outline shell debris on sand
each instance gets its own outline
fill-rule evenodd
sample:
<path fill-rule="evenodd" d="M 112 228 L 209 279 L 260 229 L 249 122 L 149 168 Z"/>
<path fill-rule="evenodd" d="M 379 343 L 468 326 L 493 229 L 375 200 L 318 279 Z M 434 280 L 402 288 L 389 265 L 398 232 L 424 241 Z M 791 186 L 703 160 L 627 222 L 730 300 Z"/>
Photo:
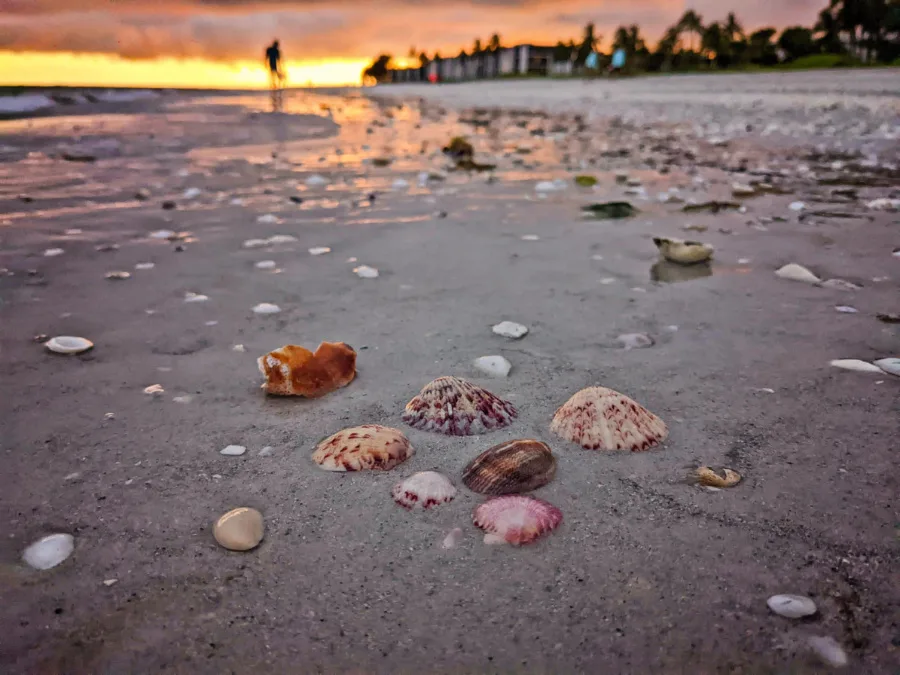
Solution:
<path fill-rule="evenodd" d="M 482 452 L 465 467 L 462 474 L 463 483 L 474 492 L 487 495 L 517 494 L 531 491 L 548 484 L 556 474 L 556 460 L 548 446 L 542 442 L 530 439 L 519 439 L 500 443 Z"/>
<path fill-rule="evenodd" d="M 663 258 L 674 263 L 686 265 L 691 265 L 708 261 L 712 258 L 714 251 L 712 246 L 700 242 L 686 241 L 668 238 L 654 237 L 653 241 Z"/>
<path fill-rule="evenodd" d="M 448 532 L 442 541 L 441 545 L 443 549 L 449 549 L 454 548 L 460 544 L 463 538 L 463 530 L 457 527 Z"/>
<path fill-rule="evenodd" d="M 376 269 L 366 265 L 362 265 L 353 269 L 353 271 L 359 278 L 373 279 L 379 277 L 379 271 Z"/>
<path fill-rule="evenodd" d="M 644 451 L 660 443 L 667 437 L 668 431 L 666 424 L 658 417 L 625 395 L 604 387 L 590 387 L 575 393 L 555 414 L 549 428 L 556 434 L 587 449 Z"/>
<path fill-rule="evenodd" d="M 842 369 L 860 372 L 876 373 L 880 374 L 884 372 L 879 366 L 857 359 L 838 359 L 828 362 L 831 366 Z"/>
<path fill-rule="evenodd" d="M 63 248 L 51 248 L 45 250 L 43 254 L 46 257 L 55 257 L 61 255 L 65 252 Z"/>
<path fill-rule="evenodd" d="M 412 509 L 418 506 L 425 509 L 451 501 L 455 497 L 457 490 L 446 476 L 432 471 L 424 471 L 415 474 L 395 485 L 392 490 L 392 495 L 395 502 L 406 509 Z"/>
<path fill-rule="evenodd" d="M 252 311 L 256 314 L 266 315 L 280 313 L 281 309 L 278 305 L 271 303 L 259 303 L 252 308 Z"/>
<path fill-rule="evenodd" d="M 309 398 L 317 398 L 350 384 L 356 376 L 356 352 L 347 344 L 340 342 L 322 342 L 314 353 L 304 347 L 295 345 L 287 345 L 258 358 L 257 363 L 260 372 L 267 378 L 262 387 L 268 394 L 288 396 L 301 396 Z"/>
<path fill-rule="evenodd" d="M 504 378 L 508 376 L 512 366 L 508 360 L 502 356 L 498 355 L 493 355 L 489 356 L 483 356 L 474 360 L 473 365 L 480 371 L 492 377 Z"/>
<path fill-rule="evenodd" d="M 655 344 L 653 339 L 648 335 L 641 333 L 629 333 L 620 335 L 615 339 L 623 346 L 625 350 L 648 348 Z"/>
<path fill-rule="evenodd" d="M 251 550 L 260 544 L 264 536 L 264 522 L 262 514 L 258 510 L 248 507 L 240 507 L 223 514 L 215 523 L 213 529 L 214 538 L 220 545 L 228 550 L 242 552 Z"/>
<path fill-rule="evenodd" d="M 186 292 L 184 298 L 184 302 L 189 303 L 195 303 L 206 302 L 209 298 L 205 295 L 192 292 Z"/>
<path fill-rule="evenodd" d="M 528 544 L 555 529 L 562 521 L 562 512 L 556 507 L 544 501 L 521 495 L 508 495 L 493 498 L 478 506 L 473 513 L 473 523 L 486 532 L 484 542 L 488 544 L 510 544 L 516 546 Z"/>
<path fill-rule="evenodd" d="M 742 479 L 741 474 L 729 468 L 723 468 L 721 471 L 722 475 L 710 468 L 705 466 L 700 466 L 695 472 L 695 478 L 698 483 L 705 486 L 719 488 L 728 488 L 736 486 Z"/>
<path fill-rule="evenodd" d="M 147 387 L 143 390 L 143 393 L 149 395 L 160 395 L 164 393 L 164 388 L 158 384 L 154 384 Z"/>
<path fill-rule="evenodd" d="M 125 280 L 130 278 L 131 274 L 126 271 L 110 271 L 105 274 L 105 278 L 109 280 Z"/>
<path fill-rule="evenodd" d="M 64 562 L 74 552 L 74 537 L 67 533 L 56 533 L 41 538 L 29 545 L 24 551 L 22 557 L 23 561 L 32 568 L 39 570 L 48 570 Z"/>
<path fill-rule="evenodd" d="M 415 428 L 450 435 L 474 435 L 508 426 L 518 414 L 516 408 L 509 402 L 478 386 L 456 377 L 444 376 L 431 381 L 408 403 L 402 416 L 403 422 Z"/>
<path fill-rule="evenodd" d="M 75 336 L 55 336 L 43 344 L 51 352 L 70 355 L 82 353 L 91 349 L 94 347 L 94 343 L 84 338 Z"/>
<path fill-rule="evenodd" d="M 221 455 L 228 456 L 243 456 L 246 452 L 246 447 L 238 445 L 229 445 L 219 451 Z"/>
<path fill-rule="evenodd" d="M 775 275 L 780 278 L 812 284 L 818 284 L 821 280 L 808 269 L 796 263 L 789 263 L 776 270 Z"/>
<path fill-rule="evenodd" d="M 313 247 L 308 249 L 308 253 L 313 256 L 318 256 L 326 254 L 331 252 L 331 248 L 327 247 Z"/>
<path fill-rule="evenodd" d="M 511 339 L 519 339 L 525 336 L 530 330 L 524 325 L 509 321 L 504 321 L 493 326 L 492 329 L 492 333 Z"/>
<path fill-rule="evenodd" d="M 775 613 L 786 618 L 796 619 L 812 615 L 817 612 L 817 608 L 813 600 L 807 597 L 793 594 L 782 594 L 772 596 L 768 598 L 767 603 L 768 607 Z"/>
<path fill-rule="evenodd" d="M 372 424 L 344 429 L 321 441 L 312 456 L 313 461 L 325 470 L 339 472 L 367 470 L 390 470 L 405 461 L 414 454 L 414 449 L 406 437 L 400 430 L 379 425 Z"/>

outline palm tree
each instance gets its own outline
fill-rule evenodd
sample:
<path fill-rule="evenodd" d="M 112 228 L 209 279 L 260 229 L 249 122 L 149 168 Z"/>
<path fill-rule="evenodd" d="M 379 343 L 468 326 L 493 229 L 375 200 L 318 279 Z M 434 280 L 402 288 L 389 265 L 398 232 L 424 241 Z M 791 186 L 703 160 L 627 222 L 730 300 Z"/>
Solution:
<path fill-rule="evenodd" d="M 734 12 L 730 12 L 727 16 L 723 29 L 724 34 L 730 42 L 735 42 L 744 38 L 744 30 Z"/>
<path fill-rule="evenodd" d="M 728 40 L 722 27 L 718 22 L 714 22 L 705 28 L 702 35 L 701 44 L 701 50 L 704 56 L 709 60 L 727 59 L 727 54 L 730 47 L 730 41 Z"/>
<path fill-rule="evenodd" d="M 839 53 L 843 52 L 843 44 L 840 37 L 840 25 L 831 7 L 823 9 L 819 14 L 818 19 L 814 29 L 815 34 L 819 35 L 817 42 L 821 50 L 827 53 Z"/>
<path fill-rule="evenodd" d="M 476 38 L 474 42 L 472 53 L 473 55 L 477 55 L 483 51 L 481 41 L 479 38 Z"/>
<path fill-rule="evenodd" d="M 688 10 L 681 18 L 677 25 L 680 32 L 687 32 L 690 36 L 690 50 L 695 52 L 694 43 L 694 36 L 702 37 L 703 27 L 702 19 L 694 10 Z"/>
<path fill-rule="evenodd" d="M 496 33 L 491 36 L 489 43 L 489 49 L 492 51 L 496 51 L 500 49 L 502 45 L 501 44 L 501 40 L 500 35 Z"/>

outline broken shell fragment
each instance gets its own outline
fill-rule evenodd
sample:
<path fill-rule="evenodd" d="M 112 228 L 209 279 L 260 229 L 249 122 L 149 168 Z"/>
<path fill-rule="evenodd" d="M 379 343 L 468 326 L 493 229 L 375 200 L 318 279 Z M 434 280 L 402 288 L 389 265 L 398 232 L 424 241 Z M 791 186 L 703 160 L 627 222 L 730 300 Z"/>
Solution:
<path fill-rule="evenodd" d="M 262 541 L 264 534 L 264 521 L 261 513 L 255 509 L 245 507 L 241 507 L 228 512 L 221 516 L 214 525 L 213 532 L 214 537 L 219 544 L 228 550 L 241 552 L 253 549 Z"/>
<path fill-rule="evenodd" d="M 562 522 L 562 512 L 551 504 L 531 497 L 519 495 L 507 495 L 494 498 L 478 506 L 473 513 L 473 523 L 486 532 L 484 542 L 488 544 L 499 544 L 506 543 L 517 546 L 530 543 L 555 529 Z"/>
<path fill-rule="evenodd" d="M 208 296 L 192 292 L 185 292 L 184 302 L 189 303 L 195 303 L 204 302 L 208 300 Z"/>
<path fill-rule="evenodd" d="M 64 249 L 60 248 L 49 248 L 44 251 L 43 255 L 46 257 L 55 257 L 64 253 Z"/>
<path fill-rule="evenodd" d="M 314 353 L 301 346 L 287 345 L 258 358 L 257 363 L 260 371 L 266 378 L 266 383 L 262 385 L 268 394 L 277 395 L 291 395 L 317 398 L 348 385 L 356 376 L 356 352 L 347 344 L 340 342 L 322 342 Z"/>
<path fill-rule="evenodd" d="M 39 570 L 48 570 L 64 562 L 74 551 L 74 538 L 71 534 L 63 533 L 58 533 L 46 536 L 34 542 L 25 549 L 22 556 L 23 561 L 32 568 Z"/>
<path fill-rule="evenodd" d="M 456 548 L 462 540 L 463 536 L 463 532 L 461 528 L 453 528 L 445 537 L 442 542 L 442 548 L 447 549 Z"/>
<path fill-rule="evenodd" d="M 474 360 L 473 365 L 480 371 L 492 377 L 507 377 L 511 369 L 511 364 L 505 357 L 498 355 L 480 357 Z"/>
<path fill-rule="evenodd" d="M 147 387 L 142 391 L 148 395 L 160 395 L 164 393 L 164 389 L 160 384 L 155 384 Z"/>
<path fill-rule="evenodd" d="M 367 470 L 390 470 L 413 455 L 414 449 L 401 431 L 393 428 L 376 425 L 363 425 L 342 430 L 320 442 L 312 456 L 313 460 L 324 470 L 339 472 Z"/>
<path fill-rule="evenodd" d="M 393 487 L 392 494 L 394 501 L 405 508 L 412 509 L 418 506 L 424 509 L 451 501 L 455 497 L 457 490 L 446 476 L 432 471 L 425 471 L 416 473 Z"/>
<path fill-rule="evenodd" d="M 71 336 L 58 336 L 52 338 L 45 343 L 45 347 L 50 351 L 62 354 L 76 354 L 84 352 L 91 349 L 94 345 L 91 341 L 81 337 Z"/>
<path fill-rule="evenodd" d="M 817 608 L 813 600 L 804 596 L 789 594 L 771 596 L 767 601 L 768 607 L 775 613 L 785 617 L 795 619 L 813 615 L 817 612 Z"/>
<path fill-rule="evenodd" d="M 376 269 L 366 265 L 362 265 L 353 269 L 353 272 L 358 276 L 362 278 L 372 279 L 379 277 L 379 271 Z"/>
<path fill-rule="evenodd" d="M 504 442 L 487 449 L 471 461 L 463 470 L 462 481 L 471 490 L 480 494 L 491 495 L 517 494 L 531 491 L 545 485 L 551 481 L 556 471 L 556 460 L 547 444 L 535 440 L 523 439 Z"/>
<path fill-rule="evenodd" d="M 806 268 L 796 263 L 790 263 L 776 270 L 775 275 L 781 278 L 813 284 L 817 284 L 821 281 L 818 277 Z"/>
<path fill-rule="evenodd" d="M 857 359 L 839 359 L 830 361 L 830 365 L 842 369 L 860 372 L 881 373 L 884 371 L 876 365 Z"/>
<path fill-rule="evenodd" d="M 308 249 L 309 254 L 315 256 L 323 255 L 331 252 L 331 248 L 327 247 L 314 247 Z"/>
<path fill-rule="evenodd" d="M 130 278 L 131 274 L 126 271 L 110 271 L 105 274 L 105 278 L 109 280 L 125 280 Z"/>
<path fill-rule="evenodd" d="M 710 487 L 721 488 L 728 488 L 733 487 L 742 481 L 742 477 L 740 473 L 728 468 L 721 469 L 722 476 L 711 468 L 704 466 L 700 466 L 695 473 L 696 479 L 699 484 Z"/>
<path fill-rule="evenodd" d="M 873 362 L 875 365 L 885 372 L 896 376 L 900 376 L 900 358 L 894 357 L 890 357 L 888 358 L 880 359 Z"/>
<path fill-rule="evenodd" d="M 504 321 L 498 324 L 497 324 L 492 327 L 492 332 L 498 335 L 512 339 L 519 339 L 528 333 L 528 328 L 524 325 L 509 321 Z"/>
<path fill-rule="evenodd" d="M 415 428 L 450 435 L 474 435 L 508 426 L 518 413 L 513 405 L 478 386 L 456 377 L 446 376 L 435 379 L 429 383 L 408 403 L 402 416 L 403 422 Z"/>
<path fill-rule="evenodd" d="M 668 429 L 662 420 L 625 395 L 605 387 L 591 387 L 582 390 L 571 397 L 554 415 L 550 428 L 556 434 L 587 449 L 600 450 L 619 450 L 644 451 L 660 443 L 667 437 Z"/>
<path fill-rule="evenodd" d="M 714 250 L 710 245 L 697 242 L 666 238 L 654 237 L 653 241 L 662 256 L 667 260 L 674 263 L 689 265 L 707 261 L 712 257 Z"/>
<path fill-rule="evenodd" d="M 277 305 L 270 303 L 260 303 L 252 308 L 252 311 L 257 314 L 275 314 L 281 312 L 281 308 Z"/>

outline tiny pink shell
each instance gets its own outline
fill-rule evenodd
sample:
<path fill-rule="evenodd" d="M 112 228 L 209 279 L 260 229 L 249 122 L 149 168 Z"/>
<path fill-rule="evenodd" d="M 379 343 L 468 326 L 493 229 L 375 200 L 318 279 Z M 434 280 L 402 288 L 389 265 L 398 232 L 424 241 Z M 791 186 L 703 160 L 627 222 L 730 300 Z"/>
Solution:
<path fill-rule="evenodd" d="M 486 532 L 485 543 L 498 543 L 503 542 L 518 546 L 530 543 L 556 528 L 562 522 L 562 512 L 556 507 L 544 501 L 523 495 L 505 495 L 490 500 L 478 506 L 473 513 L 473 523 Z"/>
<path fill-rule="evenodd" d="M 418 506 L 424 509 L 451 501 L 455 496 L 457 491 L 448 478 L 437 472 L 426 471 L 416 473 L 394 486 L 392 490 L 392 496 L 397 503 L 407 509 L 412 509 Z"/>

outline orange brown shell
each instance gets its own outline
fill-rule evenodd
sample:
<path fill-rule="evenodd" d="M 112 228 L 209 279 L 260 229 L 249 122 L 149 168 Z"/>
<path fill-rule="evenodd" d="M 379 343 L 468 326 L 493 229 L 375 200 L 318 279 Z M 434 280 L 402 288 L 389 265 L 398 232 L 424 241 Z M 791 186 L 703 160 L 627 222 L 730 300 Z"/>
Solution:
<path fill-rule="evenodd" d="M 314 353 L 303 347 L 294 345 L 288 345 L 260 357 L 257 362 L 260 372 L 267 378 L 263 387 L 269 395 L 292 395 L 317 398 L 348 385 L 356 376 L 356 352 L 347 344 L 340 342 L 334 343 L 322 342 Z"/>
<path fill-rule="evenodd" d="M 593 450 L 623 450 L 640 451 L 647 450 L 661 442 L 667 437 L 668 429 L 662 420 L 625 395 L 605 387 L 591 387 L 574 394 L 554 415 L 550 429 L 562 438 Z"/>
<path fill-rule="evenodd" d="M 399 430 L 379 425 L 363 425 L 342 430 L 320 442 L 311 458 L 324 470 L 340 472 L 368 470 L 390 470 L 403 462 L 414 454 L 414 450 L 405 435 Z"/>

